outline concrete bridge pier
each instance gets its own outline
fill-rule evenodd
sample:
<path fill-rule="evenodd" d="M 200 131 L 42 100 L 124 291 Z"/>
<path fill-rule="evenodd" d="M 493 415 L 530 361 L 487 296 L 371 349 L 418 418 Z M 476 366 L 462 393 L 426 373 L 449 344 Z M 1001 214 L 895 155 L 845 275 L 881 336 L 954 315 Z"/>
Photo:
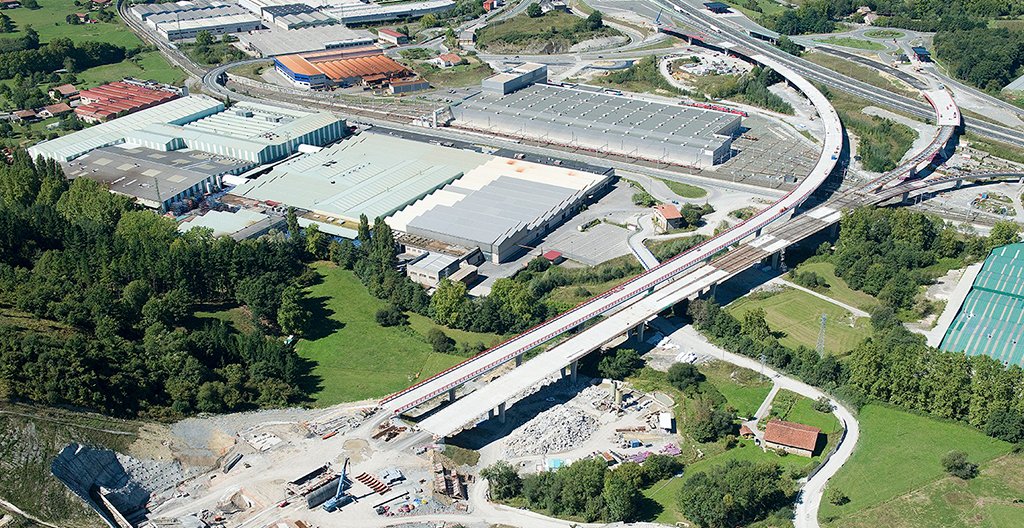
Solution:
<path fill-rule="evenodd" d="M 577 381 L 578 373 L 578 360 L 574 360 L 570 366 L 570 380 L 573 385 L 575 385 Z"/>
<path fill-rule="evenodd" d="M 455 387 L 448 389 L 448 401 L 453 403 L 456 399 L 456 389 Z"/>
<path fill-rule="evenodd" d="M 505 412 L 506 408 L 506 404 L 507 403 L 503 402 L 499 404 L 498 409 L 498 414 L 499 422 L 503 424 L 506 420 Z"/>
<path fill-rule="evenodd" d="M 782 256 L 782 252 L 779 251 L 772 254 L 771 259 L 771 267 L 773 270 L 777 270 L 780 268 Z"/>
<path fill-rule="evenodd" d="M 962 187 L 963 183 L 963 179 L 960 179 L 956 180 L 954 188 L 956 189 L 960 189 Z M 1024 179 L 1021 180 L 1024 181 Z"/>
<path fill-rule="evenodd" d="M 907 191 L 902 193 L 901 199 L 901 203 L 906 204 L 909 202 L 909 191 Z"/>
<path fill-rule="evenodd" d="M 523 359 L 523 355 L 521 354 L 516 356 L 515 357 L 515 366 L 518 367 L 522 365 Z"/>

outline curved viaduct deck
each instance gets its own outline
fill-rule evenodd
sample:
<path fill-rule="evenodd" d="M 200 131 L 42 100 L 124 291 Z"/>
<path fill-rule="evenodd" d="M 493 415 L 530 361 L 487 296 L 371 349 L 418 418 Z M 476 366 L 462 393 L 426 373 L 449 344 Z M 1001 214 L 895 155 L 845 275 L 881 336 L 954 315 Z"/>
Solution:
<path fill-rule="evenodd" d="M 809 97 L 825 124 L 826 135 L 822 152 L 810 174 L 793 190 L 773 205 L 740 224 L 615 288 L 537 326 L 518 336 L 431 378 L 382 400 L 381 407 L 393 413 L 404 412 L 484 374 L 542 344 L 600 315 L 625 308 L 659 289 L 676 290 L 682 287 L 699 285 L 703 280 L 691 276 L 691 272 L 718 253 L 754 234 L 781 217 L 789 215 L 823 183 L 836 165 L 842 144 L 842 126 L 838 116 L 823 94 L 810 83 L 784 65 L 764 56 L 754 58 L 776 70 Z M 550 361 L 554 363 L 561 361 L 557 347 L 530 361 L 529 371 L 539 371 L 540 363 Z M 456 430 L 467 421 L 458 420 Z M 572 340 L 591 334 L 589 330 Z M 436 432 L 443 433 L 449 427 L 439 428 Z M 571 361 L 573 354 L 563 356 Z M 544 373 L 538 380 L 548 375 Z"/>

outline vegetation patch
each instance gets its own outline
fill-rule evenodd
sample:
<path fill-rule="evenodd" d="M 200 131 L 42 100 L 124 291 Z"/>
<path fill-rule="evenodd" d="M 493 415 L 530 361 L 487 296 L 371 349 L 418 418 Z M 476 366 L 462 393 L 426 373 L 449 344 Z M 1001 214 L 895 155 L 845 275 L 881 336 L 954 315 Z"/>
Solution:
<path fill-rule="evenodd" d="M 667 179 L 661 179 L 669 188 L 672 192 L 681 197 L 691 199 L 703 198 L 708 195 L 706 189 L 694 185 Z"/>
<path fill-rule="evenodd" d="M 965 135 L 971 147 L 988 153 L 996 157 L 1019 163 L 1024 163 L 1024 149 L 1000 142 L 979 136 L 973 133 L 969 132 Z"/>
<path fill-rule="evenodd" d="M 740 76 L 730 75 L 717 75 L 697 76 L 693 81 L 697 89 L 710 99 L 731 99 L 776 112 L 791 115 L 795 112 L 791 105 L 779 96 L 769 91 L 769 87 L 781 81 L 782 77 L 771 69 L 755 67 L 751 72 Z"/>
<path fill-rule="evenodd" d="M 878 300 L 870 294 L 850 288 L 846 282 L 835 274 L 835 264 L 819 258 L 813 258 L 800 264 L 794 271 L 798 273 L 815 273 L 824 283 L 824 288 L 819 289 L 820 293 L 843 303 L 864 310 L 868 310 L 878 304 Z"/>
<path fill-rule="evenodd" d="M 754 415 L 769 393 L 772 386 L 772 382 L 759 373 L 721 361 L 714 361 L 700 365 L 699 369 L 710 383 L 724 396 L 728 405 L 733 408 L 739 417 L 749 417 Z"/>
<path fill-rule="evenodd" d="M 617 89 L 634 92 L 680 94 L 684 92 L 672 85 L 660 72 L 657 57 L 649 56 L 641 59 L 628 68 L 595 78 L 593 82 L 599 85 L 613 86 Z"/>
<path fill-rule="evenodd" d="M 886 39 L 898 39 L 904 37 L 905 33 L 900 31 L 889 29 L 877 29 L 865 32 L 864 35 L 871 38 Z"/>
<path fill-rule="evenodd" d="M 477 32 L 477 49 L 492 52 L 507 52 L 559 53 L 567 51 L 574 45 L 593 38 L 621 35 L 617 30 L 604 26 L 600 13 L 596 11 L 585 19 L 557 10 L 552 10 L 545 14 L 531 13 L 538 15 L 523 14 L 487 25 Z"/>
<path fill-rule="evenodd" d="M 816 40 L 819 42 L 837 46 L 873 51 L 881 51 L 887 48 L 883 45 L 876 42 L 849 37 L 842 37 L 835 36 Z"/>
<path fill-rule="evenodd" d="M 415 67 L 416 71 L 435 88 L 461 87 L 479 85 L 483 79 L 490 76 L 494 73 L 488 65 L 475 57 L 465 57 L 463 63 L 446 68 L 440 68 L 425 62 L 418 63 Z"/>

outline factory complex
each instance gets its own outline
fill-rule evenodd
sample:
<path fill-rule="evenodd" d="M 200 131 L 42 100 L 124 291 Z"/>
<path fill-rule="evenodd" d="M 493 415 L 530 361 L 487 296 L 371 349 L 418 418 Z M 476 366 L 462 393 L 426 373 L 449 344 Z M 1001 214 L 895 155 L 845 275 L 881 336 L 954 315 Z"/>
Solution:
<path fill-rule="evenodd" d="M 415 77 L 415 72 L 387 56 L 375 46 L 356 47 L 274 57 L 275 69 L 283 76 L 297 86 L 313 89 L 319 89 L 336 86 L 346 86 L 361 85 L 374 87 L 386 85 Z"/>

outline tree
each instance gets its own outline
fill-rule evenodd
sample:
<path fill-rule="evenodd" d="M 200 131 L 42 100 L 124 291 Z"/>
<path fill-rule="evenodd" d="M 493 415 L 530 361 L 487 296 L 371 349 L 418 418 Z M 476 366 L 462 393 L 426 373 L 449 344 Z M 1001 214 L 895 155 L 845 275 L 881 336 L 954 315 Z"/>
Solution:
<path fill-rule="evenodd" d="M 802 54 L 803 48 L 799 45 L 794 42 L 789 38 L 784 35 L 779 39 L 777 46 L 782 50 L 792 55 L 799 56 Z"/>
<path fill-rule="evenodd" d="M 744 334 L 756 341 L 763 341 L 772 336 L 766 320 L 766 311 L 762 308 L 756 308 L 745 313 L 741 324 Z"/>
<path fill-rule="evenodd" d="M 301 333 L 308 323 L 311 317 L 311 313 L 305 309 L 302 303 L 304 297 L 303 290 L 296 286 L 289 286 L 282 291 L 280 306 L 277 313 L 277 320 L 283 333 L 288 334 L 297 334 Z"/>
<path fill-rule="evenodd" d="M 451 352 L 455 346 L 455 341 L 448 336 L 438 327 L 432 327 L 427 334 L 427 340 L 431 345 L 434 352 L 443 353 Z"/>
<path fill-rule="evenodd" d="M 645 481 L 650 484 L 672 477 L 683 470 L 683 464 L 675 457 L 662 454 L 654 454 L 649 456 L 643 463 L 642 468 Z"/>
<path fill-rule="evenodd" d="M 978 470 L 978 465 L 969 461 L 965 452 L 957 450 L 952 450 L 942 457 L 941 463 L 946 472 L 963 480 L 969 480 L 977 476 Z"/>
<path fill-rule="evenodd" d="M 1006 409 L 996 409 L 990 413 L 984 430 L 987 435 L 1007 442 L 1014 443 L 1024 442 L 1024 417 L 1019 413 L 1015 411 Z"/>
<path fill-rule="evenodd" d="M 544 15 L 539 4 L 537 3 L 532 3 L 526 8 L 526 13 L 529 18 L 538 18 Z"/>
<path fill-rule="evenodd" d="M 254 319 L 258 321 L 265 320 L 274 321 L 281 304 L 281 285 L 268 273 L 254 278 L 246 278 L 239 281 L 236 291 L 236 300 L 248 307 Z"/>
<path fill-rule="evenodd" d="M 435 27 L 439 25 L 437 18 L 434 14 L 429 13 L 420 18 L 421 26 L 425 28 L 430 28 Z M 409 36 L 408 32 L 408 28 L 406 28 L 405 36 Z"/>
<path fill-rule="evenodd" d="M 846 504 L 850 502 L 849 497 L 838 488 L 829 488 L 827 498 L 830 503 L 837 506 L 841 506 Z"/>
<path fill-rule="evenodd" d="M 5 33 L 9 33 L 13 32 L 15 27 L 10 17 L 4 13 L 0 13 L 0 32 Z"/>
<path fill-rule="evenodd" d="M 214 38 L 210 31 L 206 30 L 202 30 L 197 33 L 195 40 L 197 47 L 208 47 L 214 43 Z"/>
<path fill-rule="evenodd" d="M 1020 241 L 1020 227 L 1018 223 L 1011 221 L 998 221 L 992 228 L 989 235 L 987 243 L 987 248 L 992 249 Z"/>
<path fill-rule="evenodd" d="M 667 379 L 670 384 L 679 390 L 684 392 L 692 387 L 696 387 L 699 383 L 705 380 L 705 376 L 693 364 L 687 363 L 675 363 L 670 366 L 667 375 Z"/>
<path fill-rule="evenodd" d="M 710 442 L 729 434 L 736 428 L 733 423 L 736 418 L 734 414 L 715 408 L 706 397 L 698 397 L 694 403 L 694 409 L 689 424 L 689 431 L 695 440 L 699 442 Z"/>
<path fill-rule="evenodd" d="M 467 291 L 464 283 L 443 278 L 430 300 L 430 310 L 435 322 L 451 328 L 460 328 L 464 327 L 466 317 L 471 308 L 469 301 L 466 296 Z"/>
<path fill-rule="evenodd" d="M 642 496 L 638 489 L 631 481 L 620 476 L 616 470 L 607 474 L 601 495 L 604 500 L 607 511 L 606 520 L 612 522 L 630 522 L 635 521 L 639 513 Z"/>
<path fill-rule="evenodd" d="M 603 21 L 603 16 L 602 12 L 598 10 L 595 10 L 589 14 L 585 20 L 585 24 L 586 28 L 592 31 L 595 31 L 602 28 L 604 26 Z"/>
<path fill-rule="evenodd" d="M 494 464 L 486 468 L 481 471 L 481 477 L 488 481 L 491 498 L 497 500 L 503 500 L 512 498 L 518 495 L 522 488 L 522 480 L 516 471 L 511 465 L 504 461 L 499 461 Z"/>
<path fill-rule="evenodd" d="M 296 211 L 294 207 L 289 207 L 286 216 L 286 222 L 288 235 L 290 239 L 297 241 L 301 240 L 302 235 L 298 221 Z"/>
<path fill-rule="evenodd" d="M 636 350 L 630 349 L 615 349 L 603 357 L 598 364 L 598 371 L 603 377 L 618 380 L 622 380 L 631 375 L 642 366 L 642 361 Z"/>
<path fill-rule="evenodd" d="M 792 481 L 784 477 L 780 468 L 774 464 L 758 464 L 748 461 L 730 460 L 715 469 L 713 473 L 698 472 L 691 475 L 680 489 L 677 499 L 681 510 L 686 517 L 704 528 L 722 528 L 748 525 L 757 520 L 765 518 L 769 514 L 791 504 L 796 495 Z"/>

